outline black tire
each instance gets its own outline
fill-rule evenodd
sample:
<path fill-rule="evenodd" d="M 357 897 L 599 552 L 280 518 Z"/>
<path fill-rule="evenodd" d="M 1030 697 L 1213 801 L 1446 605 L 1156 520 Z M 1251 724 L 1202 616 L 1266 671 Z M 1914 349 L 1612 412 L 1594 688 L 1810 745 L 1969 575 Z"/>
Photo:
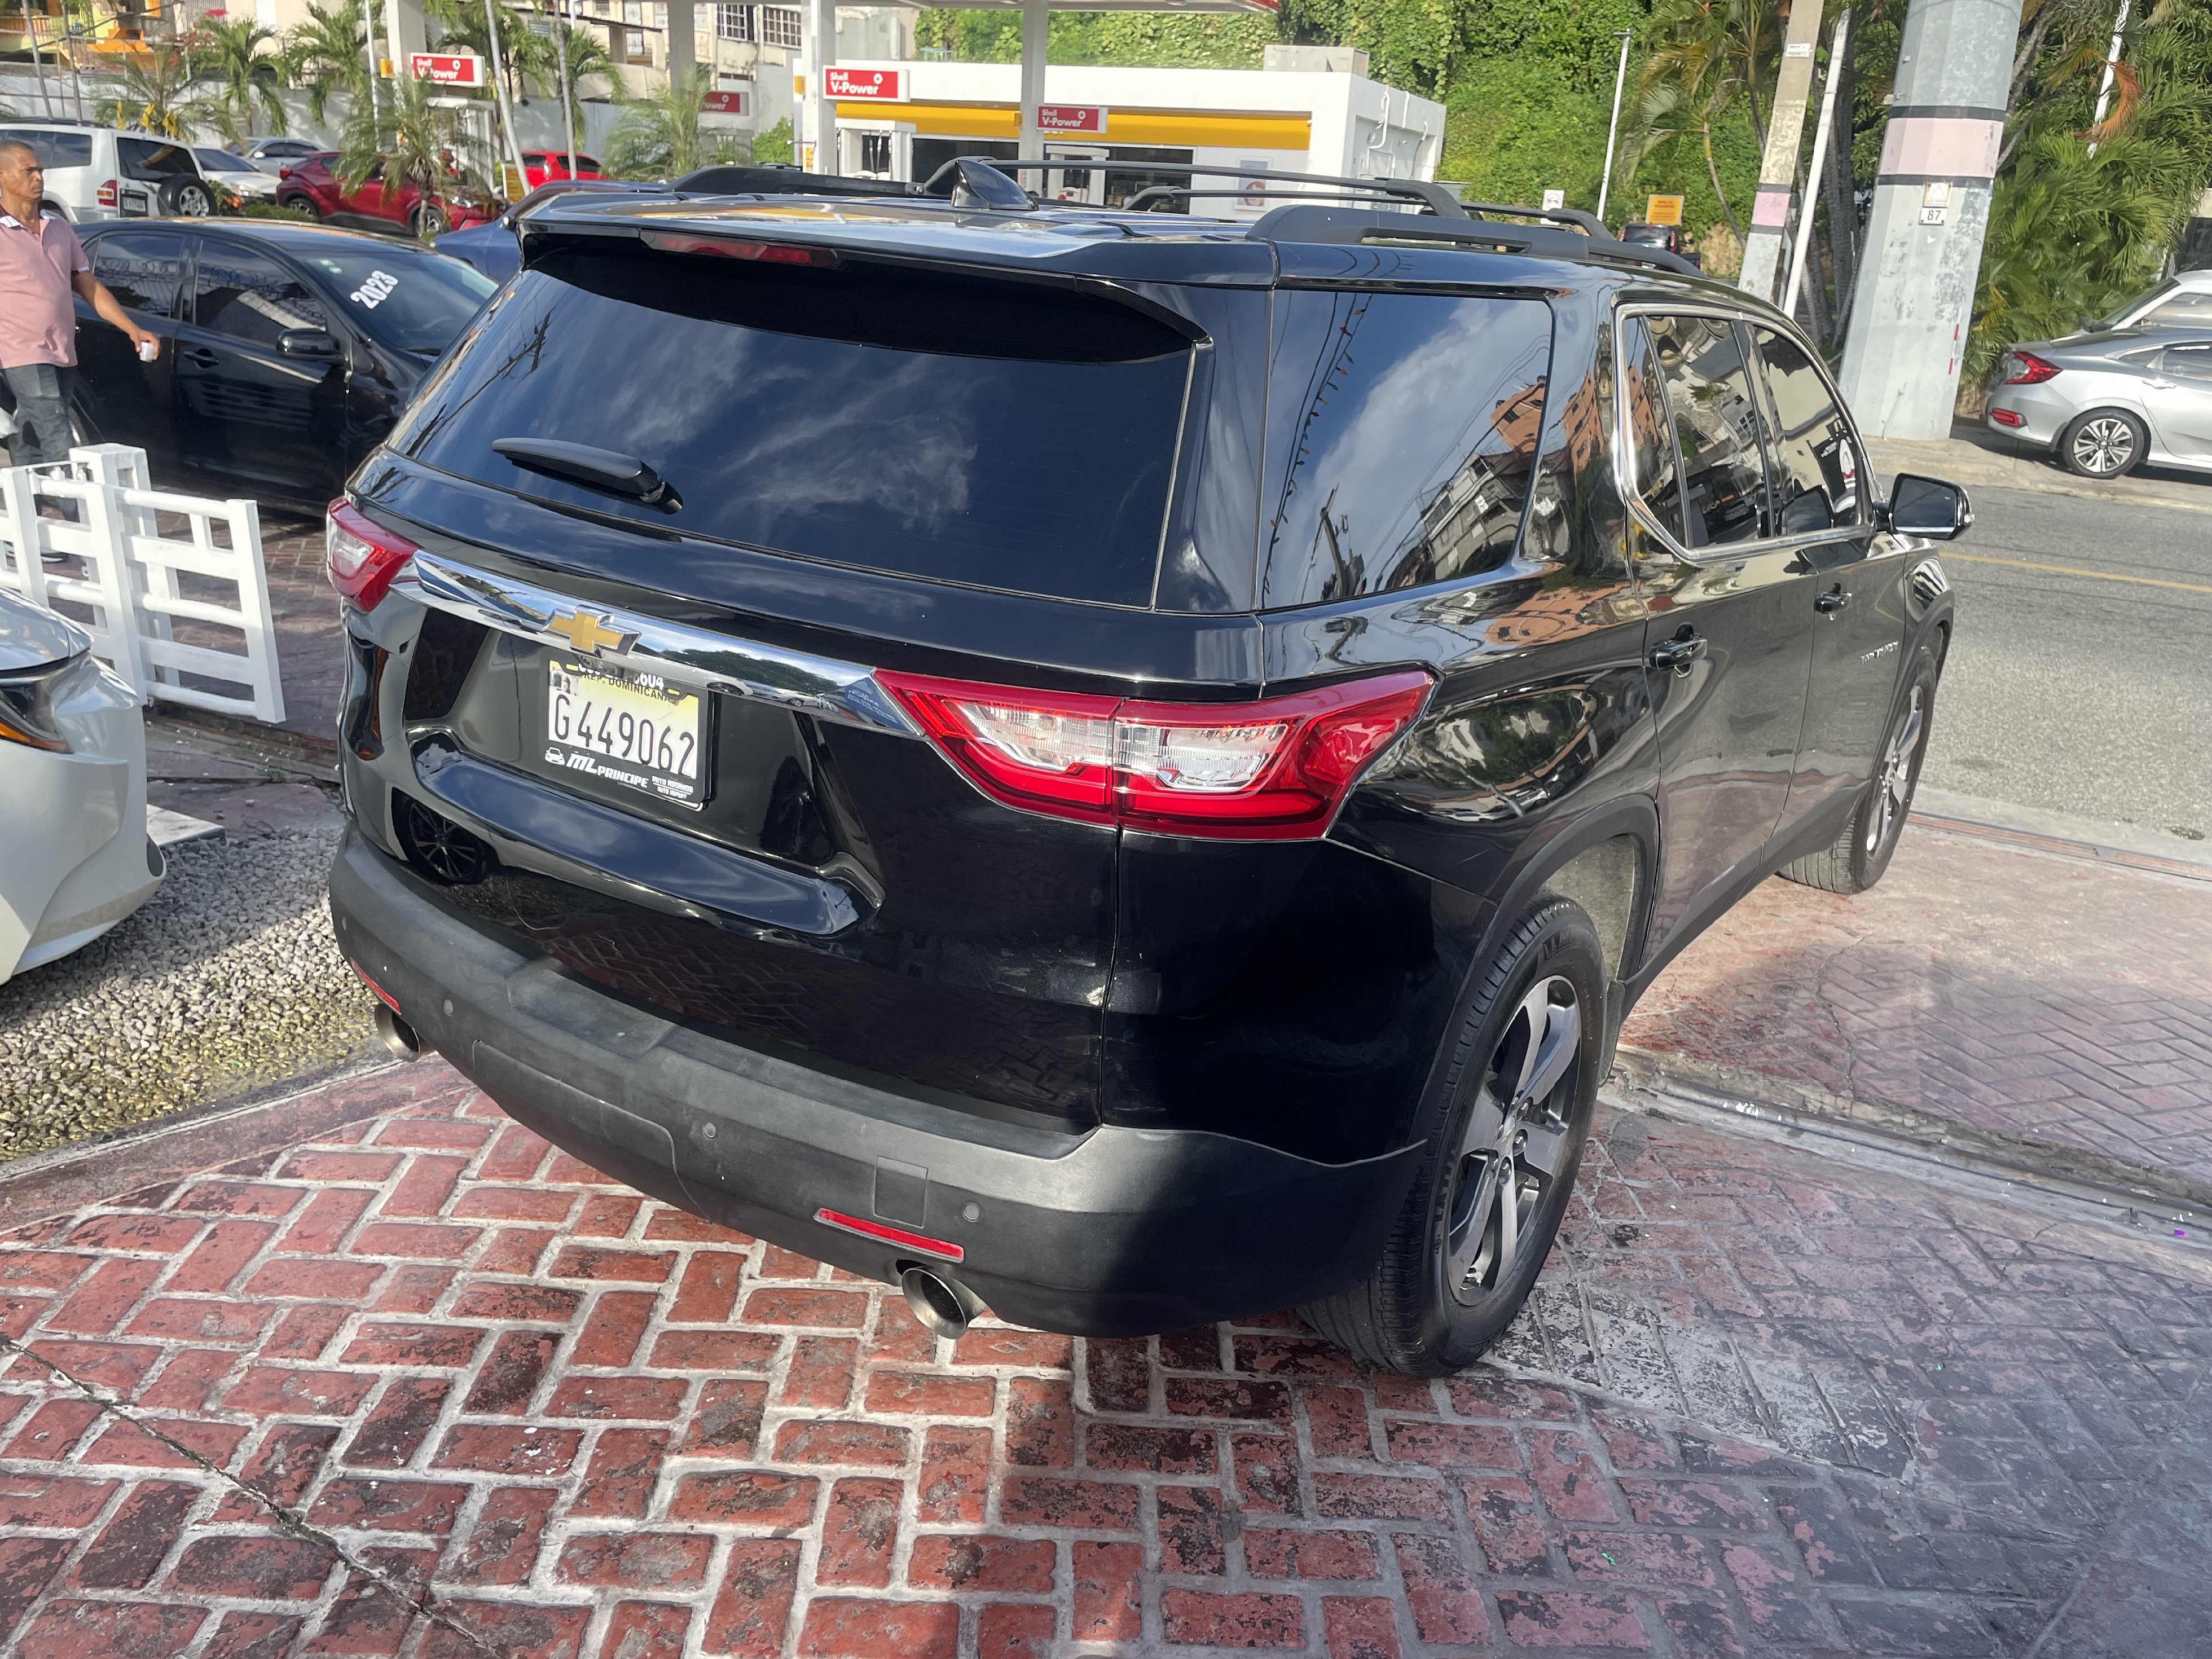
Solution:
<path fill-rule="evenodd" d="M 1542 896 L 1520 918 L 1481 976 L 1439 1083 L 1422 1108 L 1421 1127 L 1428 1146 L 1420 1170 L 1375 1265 L 1363 1283 L 1300 1310 L 1316 1332 L 1375 1366 L 1413 1376 L 1443 1376 L 1468 1367 L 1509 1327 L 1533 1288 L 1566 1210 L 1595 1107 L 1605 1041 L 1607 970 L 1596 931 L 1583 910 L 1565 898 Z M 1515 1249 L 1504 1249 L 1506 1212 L 1497 1190 L 1511 1171 Z M 1547 1062 L 1544 1042 L 1556 1035 L 1565 1052 L 1555 1066 Z"/>
<path fill-rule="evenodd" d="M 302 211 L 319 222 L 324 216 L 313 198 L 303 194 L 293 194 L 281 197 L 277 204 L 281 207 Z"/>
<path fill-rule="evenodd" d="M 410 219 L 410 229 L 418 239 L 426 241 L 432 240 L 447 228 L 447 221 L 442 209 L 434 204 L 424 204 L 418 207 Z"/>
<path fill-rule="evenodd" d="M 212 188 L 203 179 L 196 177 L 177 177 L 165 181 L 160 188 L 159 201 L 163 214 L 172 216 L 198 217 L 213 216 L 217 207 Z"/>
<path fill-rule="evenodd" d="M 2062 432 L 2057 449 L 2061 464 L 2078 476 L 2102 479 L 2121 477 L 2141 464 L 2148 447 L 2148 434 L 2142 422 L 2128 411 L 2116 409 L 2097 409 L 2075 416 Z"/>
<path fill-rule="evenodd" d="M 1916 659 L 1911 680 L 1887 731 L 1875 761 L 1875 773 L 1837 839 L 1826 848 L 1796 860 L 1779 872 L 1787 879 L 1846 896 L 1863 892 L 1877 883 L 1888 866 L 1902 835 L 1929 738 L 1939 672 L 1934 658 L 1923 647 Z"/>

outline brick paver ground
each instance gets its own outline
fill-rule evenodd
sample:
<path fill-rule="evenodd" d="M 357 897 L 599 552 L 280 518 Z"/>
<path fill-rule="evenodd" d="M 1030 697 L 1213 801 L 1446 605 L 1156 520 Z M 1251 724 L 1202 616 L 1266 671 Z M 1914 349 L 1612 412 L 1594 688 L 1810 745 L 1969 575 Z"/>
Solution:
<path fill-rule="evenodd" d="M 1850 899 L 1773 879 L 1755 890 L 1668 969 L 1625 1028 L 1622 1042 L 1662 1057 L 1786 1079 L 1853 1099 L 1888 1101 L 1941 1117 L 2177 1172 L 2212 1186 L 2212 884 L 2014 850 L 1913 824 L 1880 885 Z"/>
<path fill-rule="evenodd" d="M 1504 1359 L 1442 1383 L 1364 1375 L 1283 1315 L 1134 1341 L 1079 1341 L 995 1327 L 939 1344 L 883 1289 L 673 1212 L 595 1177 L 429 1062 L 357 1091 L 383 1115 L 244 1165 L 93 1205 L 0 1240 L 0 1650 L 26 1659 L 272 1659 L 301 1654 L 1049 1659 L 1079 1650 L 1176 1655 L 1260 1649 L 1353 1659 L 1508 1653 L 2103 1655 L 2160 1659 L 2212 1651 L 2212 1595 L 2202 1571 L 2212 1477 L 2212 1261 L 2195 1247 L 1996 1206 L 1785 1148 L 1608 1111 L 1592 1146 L 1577 1217 Z"/>

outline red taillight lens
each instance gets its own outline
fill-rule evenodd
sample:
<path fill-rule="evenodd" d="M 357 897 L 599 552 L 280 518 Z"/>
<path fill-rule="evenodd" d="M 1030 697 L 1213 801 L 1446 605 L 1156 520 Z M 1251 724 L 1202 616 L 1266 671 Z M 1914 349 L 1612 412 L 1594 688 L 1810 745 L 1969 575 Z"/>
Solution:
<path fill-rule="evenodd" d="M 2038 385 L 2055 378 L 2061 371 L 2059 367 L 2027 352 L 2017 350 L 2011 355 L 2009 366 L 2012 371 L 2004 383 L 2010 385 Z"/>
<path fill-rule="evenodd" d="M 836 252 L 828 248 L 659 231 L 646 231 L 642 237 L 647 245 L 660 251 L 700 254 L 753 261 L 821 267 L 834 267 L 838 262 Z"/>
<path fill-rule="evenodd" d="M 375 609 L 393 580 L 417 550 L 415 544 L 380 527 L 341 499 L 331 503 L 326 514 L 326 558 L 330 580 L 337 591 L 364 611 Z"/>
<path fill-rule="evenodd" d="M 113 207 L 118 204 L 118 182 L 112 178 L 99 185 L 96 194 L 96 199 L 99 205 L 106 207 Z"/>
<path fill-rule="evenodd" d="M 2024 424 L 2023 417 L 2014 411 L 2000 409 L 1994 409 L 1990 411 L 1990 419 L 1997 424 L 2008 428 L 2019 428 Z"/>
<path fill-rule="evenodd" d="M 1188 836 L 1253 839 L 1309 839 L 1324 833 L 1357 775 L 1411 724 L 1431 689 L 1427 674 L 1411 671 L 1249 703 L 1177 704 L 1028 690 L 878 671 L 876 678 L 911 714 L 958 769 L 988 795 L 1002 803 L 1069 818 Z"/>

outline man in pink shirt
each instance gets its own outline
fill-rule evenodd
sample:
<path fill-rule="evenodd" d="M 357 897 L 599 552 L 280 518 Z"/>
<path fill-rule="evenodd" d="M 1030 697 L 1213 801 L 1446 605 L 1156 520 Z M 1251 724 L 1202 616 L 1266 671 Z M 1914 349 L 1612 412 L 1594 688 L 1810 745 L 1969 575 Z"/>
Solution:
<path fill-rule="evenodd" d="M 76 318 L 71 296 L 82 295 L 102 319 L 116 326 L 142 349 L 159 337 L 137 325 L 95 276 L 70 225 L 57 213 L 40 211 L 44 169 L 36 151 L 19 141 L 0 141 L 0 368 L 13 395 L 18 430 L 14 447 L 16 465 L 66 461 L 70 446 L 69 409 L 76 374 Z"/>

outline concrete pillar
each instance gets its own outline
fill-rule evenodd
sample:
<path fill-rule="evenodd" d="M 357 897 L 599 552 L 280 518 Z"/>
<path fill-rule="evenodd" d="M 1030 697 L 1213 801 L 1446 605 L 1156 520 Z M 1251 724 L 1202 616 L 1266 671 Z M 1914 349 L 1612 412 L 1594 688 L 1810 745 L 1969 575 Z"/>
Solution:
<path fill-rule="evenodd" d="M 422 0 L 384 0 L 385 19 L 387 33 L 387 55 L 393 63 L 395 76 L 410 76 L 412 55 L 427 51 L 427 38 Z"/>
<path fill-rule="evenodd" d="M 693 0 L 665 0 L 666 27 L 665 52 L 666 69 L 672 82 L 679 74 L 687 73 L 696 62 Z"/>
<path fill-rule="evenodd" d="M 1815 48 L 1822 12 L 1820 0 L 1795 0 L 1790 16 L 1749 232 L 1746 240 L 1738 289 L 1767 301 L 1773 300 L 1792 196 L 1804 120 L 1811 90 Z"/>
<path fill-rule="evenodd" d="M 2021 0 L 1913 0 L 1904 27 L 1897 77 L 1843 364 L 1842 387 L 1863 429 L 1871 437 L 1932 440 L 1948 436 L 1987 221 L 1990 185 L 2000 149 Z"/>
<path fill-rule="evenodd" d="M 805 60 L 806 64 L 805 103 L 807 138 L 813 146 L 811 162 L 805 164 L 809 171 L 830 175 L 838 172 L 835 106 L 826 93 L 827 71 L 836 61 L 836 0 L 813 0 L 805 22 Z"/>
<path fill-rule="evenodd" d="M 1048 49 L 1049 0 L 1023 0 L 1021 33 L 1020 122 L 1018 158 L 1025 160 L 1042 160 L 1043 156 L 1042 134 L 1037 114 L 1038 106 L 1043 101 Z M 1042 190 L 1042 175 L 1032 174 L 1021 180 L 1030 189 Z"/>

